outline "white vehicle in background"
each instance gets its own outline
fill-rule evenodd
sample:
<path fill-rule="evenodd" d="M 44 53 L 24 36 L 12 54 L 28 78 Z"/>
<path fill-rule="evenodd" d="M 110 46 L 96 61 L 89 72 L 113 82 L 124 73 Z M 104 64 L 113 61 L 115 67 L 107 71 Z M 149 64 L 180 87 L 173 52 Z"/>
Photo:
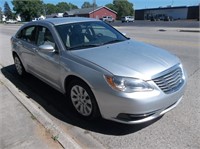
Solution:
<path fill-rule="evenodd" d="M 11 19 L 10 19 L 6 21 L 6 24 L 16 24 L 18 21 Z"/>
<path fill-rule="evenodd" d="M 31 21 L 33 21 L 44 20 L 40 18 L 35 18 Z"/>
<path fill-rule="evenodd" d="M 40 17 L 36 18 L 35 17 L 32 21 L 44 20 L 46 17 L 45 18 L 42 14 Z"/>
<path fill-rule="evenodd" d="M 36 18 L 32 19 L 32 21 L 38 21 L 39 19 L 40 18 Z"/>
<path fill-rule="evenodd" d="M 127 22 L 134 22 L 134 17 L 132 16 L 125 16 L 121 18 L 122 23 Z"/>
<path fill-rule="evenodd" d="M 102 21 L 112 23 L 110 22 L 114 22 L 114 18 L 111 16 L 103 16 Z"/>

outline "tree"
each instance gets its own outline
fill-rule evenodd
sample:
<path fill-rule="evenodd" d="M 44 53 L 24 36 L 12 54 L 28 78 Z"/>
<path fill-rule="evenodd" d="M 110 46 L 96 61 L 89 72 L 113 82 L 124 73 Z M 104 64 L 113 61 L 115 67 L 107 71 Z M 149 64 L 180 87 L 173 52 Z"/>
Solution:
<path fill-rule="evenodd" d="M 46 15 L 50 15 L 56 13 L 60 13 L 74 9 L 78 9 L 78 6 L 75 5 L 71 3 L 61 2 L 56 5 L 48 3 L 49 4 L 44 4 L 44 8 L 45 8 Z"/>
<path fill-rule="evenodd" d="M 71 3 L 67 4 L 69 5 L 70 10 L 77 9 L 78 9 L 78 6 L 75 5 Z"/>
<path fill-rule="evenodd" d="M 129 2 L 127 1 L 129 0 L 113 0 L 113 4 L 108 4 L 105 6 L 117 12 L 118 19 L 121 19 L 122 16 L 133 15 L 134 13 L 133 4 Z"/>
<path fill-rule="evenodd" d="M 86 3 L 85 1 L 81 7 L 82 8 L 86 8 L 97 7 L 96 3 L 91 3 L 86 1 Z"/>
<path fill-rule="evenodd" d="M 50 15 L 56 13 L 57 11 L 57 7 L 53 4 L 51 4 L 47 3 L 49 4 L 44 4 L 45 9 L 45 13 L 46 15 Z"/>
<path fill-rule="evenodd" d="M 108 4 L 104 5 L 112 10 L 115 10 L 114 5 L 115 4 L 110 3 Z"/>
<path fill-rule="evenodd" d="M 70 8 L 68 4 L 69 3 L 64 2 L 60 2 L 56 5 L 57 9 L 57 13 L 62 13 L 66 11 L 70 10 Z"/>
<path fill-rule="evenodd" d="M 8 19 L 12 19 L 13 18 L 13 14 L 8 3 L 6 1 L 4 4 L 4 14 L 7 18 Z"/>
<path fill-rule="evenodd" d="M 20 15 L 25 21 L 29 21 L 33 18 L 37 18 L 38 17 L 44 13 L 43 1 L 41 0 L 28 0 L 24 1 L 20 0 L 13 0 L 12 3 L 14 7 L 13 8 L 14 11 L 16 11 L 16 14 L 20 14 Z"/>
<path fill-rule="evenodd" d="M 0 21 L 2 21 L 2 15 L 3 17 L 2 9 L 0 6 Z"/>

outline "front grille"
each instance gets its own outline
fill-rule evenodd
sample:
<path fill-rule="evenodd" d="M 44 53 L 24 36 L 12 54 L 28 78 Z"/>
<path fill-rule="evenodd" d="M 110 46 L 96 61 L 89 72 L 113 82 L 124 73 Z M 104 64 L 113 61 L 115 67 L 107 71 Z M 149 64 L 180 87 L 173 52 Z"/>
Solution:
<path fill-rule="evenodd" d="M 153 80 L 157 85 L 163 92 L 168 94 L 176 91 L 181 87 L 184 81 L 183 80 L 183 75 L 181 67 L 176 67 L 176 68 L 169 72 L 157 78 L 153 79 Z"/>

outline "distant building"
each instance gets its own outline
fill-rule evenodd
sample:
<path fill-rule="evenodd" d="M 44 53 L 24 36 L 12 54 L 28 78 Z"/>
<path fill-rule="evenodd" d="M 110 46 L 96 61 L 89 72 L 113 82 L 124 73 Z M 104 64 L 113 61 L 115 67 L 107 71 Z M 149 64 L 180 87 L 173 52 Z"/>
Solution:
<path fill-rule="evenodd" d="M 188 6 L 173 7 L 169 6 L 167 7 L 163 7 L 155 8 L 145 9 L 135 10 L 135 19 L 138 20 L 149 20 L 153 17 L 160 16 L 167 16 L 171 17 L 176 20 L 177 19 L 199 19 L 199 14 L 200 6 L 192 6 L 186 7 Z"/>
<path fill-rule="evenodd" d="M 66 11 L 63 15 L 63 17 L 72 17 L 70 16 L 86 17 L 100 19 L 104 17 L 105 16 L 112 16 L 112 18 L 116 19 L 117 15 L 117 12 L 113 10 L 110 9 L 110 8 L 103 6 L 102 7 L 88 8 L 79 9 L 75 9 L 70 11 Z"/>
<path fill-rule="evenodd" d="M 55 14 L 47 15 L 46 14 L 46 18 L 58 18 L 63 17 L 63 14 L 65 13 L 53 13 Z"/>

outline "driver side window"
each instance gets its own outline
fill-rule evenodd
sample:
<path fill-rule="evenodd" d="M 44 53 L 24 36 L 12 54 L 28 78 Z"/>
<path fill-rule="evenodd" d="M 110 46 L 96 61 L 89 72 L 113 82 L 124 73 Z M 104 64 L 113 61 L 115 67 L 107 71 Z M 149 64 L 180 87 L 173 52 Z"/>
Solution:
<path fill-rule="evenodd" d="M 56 45 L 52 35 L 49 29 L 45 27 L 40 26 L 38 30 L 38 37 L 37 44 L 38 46 L 43 45 L 52 45 L 54 48 L 55 50 L 56 46 L 54 45 Z"/>

